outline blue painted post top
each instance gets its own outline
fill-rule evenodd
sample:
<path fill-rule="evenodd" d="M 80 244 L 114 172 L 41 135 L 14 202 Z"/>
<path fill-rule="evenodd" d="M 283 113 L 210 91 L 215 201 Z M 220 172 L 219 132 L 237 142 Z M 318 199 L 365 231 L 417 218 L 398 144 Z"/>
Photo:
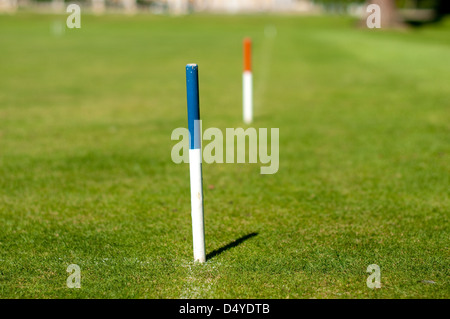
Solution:
<path fill-rule="evenodd" d="M 187 100 L 188 122 L 188 127 L 190 135 L 190 140 L 189 144 L 191 149 L 198 149 L 201 147 L 200 140 L 200 124 L 199 99 L 198 76 L 198 64 L 186 64 L 186 78 Z"/>

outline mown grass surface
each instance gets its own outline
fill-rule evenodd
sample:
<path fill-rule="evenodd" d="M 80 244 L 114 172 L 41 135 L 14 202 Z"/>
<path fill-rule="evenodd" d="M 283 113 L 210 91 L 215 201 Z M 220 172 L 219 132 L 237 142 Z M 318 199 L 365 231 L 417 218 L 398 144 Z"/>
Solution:
<path fill-rule="evenodd" d="M 82 28 L 58 33 L 58 26 L 64 27 L 66 16 L 19 14 L 0 18 L 0 298 L 449 298 L 449 289 L 450 89 L 450 21 L 441 25 L 403 32 L 356 29 L 351 20 L 337 17 L 215 16 L 82 16 Z M 241 41 L 244 36 L 252 37 L 254 44 L 255 127 L 280 128 L 280 170 L 274 175 L 259 175 L 260 164 L 203 164 L 206 236 L 208 263 L 193 265 L 188 164 L 175 165 L 171 160 L 171 130 L 187 126 L 184 65 L 191 62 L 199 63 L 202 127 L 241 127 Z M 372 290 L 366 287 L 366 267 L 371 264 L 380 265 L 382 289 Z M 66 285 L 68 264 L 80 265 L 82 289 L 68 289 Z M 254 235 L 226 250 L 220 249 L 248 234 Z"/>

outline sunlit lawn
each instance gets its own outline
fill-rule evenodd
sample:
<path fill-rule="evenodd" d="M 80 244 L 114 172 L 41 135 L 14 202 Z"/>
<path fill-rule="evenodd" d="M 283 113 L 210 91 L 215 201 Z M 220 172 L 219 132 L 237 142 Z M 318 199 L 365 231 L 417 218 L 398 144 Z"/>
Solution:
<path fill-rule="evenodd" d="M 450 128 L 450 23 L 402 32 L 355 29 L 353 20 L 338 17 L 212 16 L 82 16 L 82 29 L 65 29 L 65 16 L 21 14 L 0 17 L 0 298 L 431 298 L 449 298 Z M 193 265 L 188 165 L 171 162 L 172 130 L 187 126 L 185 80 L 185 64 L 199 63 L 202 128 L 243 128 L 241 107 L 242 39 L 249 35 L 254 41 L 255 128 L 280 128 L 280 168 L 275 175 L 260 175 L 261 164 L 203 164 L 207 264 Z M 74 263 L 81 267 L 81 289 L 66 288 L 67 266 Z M 380 265 L 382 289 L 370 290 L 366 284 L 368 265 Z"/>

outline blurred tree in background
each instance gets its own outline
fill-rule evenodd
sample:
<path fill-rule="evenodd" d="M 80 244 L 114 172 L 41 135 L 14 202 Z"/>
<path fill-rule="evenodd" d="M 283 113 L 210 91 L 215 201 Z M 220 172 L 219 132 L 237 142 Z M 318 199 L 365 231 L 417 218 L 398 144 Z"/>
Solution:
<path fill-rule="evenodd" d="M 360 5 L 365 7 L 370 4 L 376 4 L 380 6 L 382 14 L 381 15 L 381 24 L 383 28 L 387 28 L 404 27 L 406 23 L 414 25 L 421 25 L 427 23 L 438 22 L 446 15 L 450 14 L 450 0 L 317 0 L 314 2 L 323 5 L 325 11 L 336 13 L 347 13 L 350 6 Z"/>

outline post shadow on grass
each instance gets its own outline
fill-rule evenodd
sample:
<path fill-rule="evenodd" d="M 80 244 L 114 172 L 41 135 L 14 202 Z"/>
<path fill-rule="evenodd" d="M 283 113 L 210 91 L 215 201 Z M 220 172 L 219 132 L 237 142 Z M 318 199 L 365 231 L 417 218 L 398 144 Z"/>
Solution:
<path fill-rule="evenodd" d="M 245 241 L 249 239 L 258 235 L 258 233 L 256 232 L 252 232 L 237 239 L 224 246 L 213 251 L 207 254 L 206 259 L 207 260 L 208 260 L 215 257 L 220 254 L 230 249 L 239 245 Z"/>

